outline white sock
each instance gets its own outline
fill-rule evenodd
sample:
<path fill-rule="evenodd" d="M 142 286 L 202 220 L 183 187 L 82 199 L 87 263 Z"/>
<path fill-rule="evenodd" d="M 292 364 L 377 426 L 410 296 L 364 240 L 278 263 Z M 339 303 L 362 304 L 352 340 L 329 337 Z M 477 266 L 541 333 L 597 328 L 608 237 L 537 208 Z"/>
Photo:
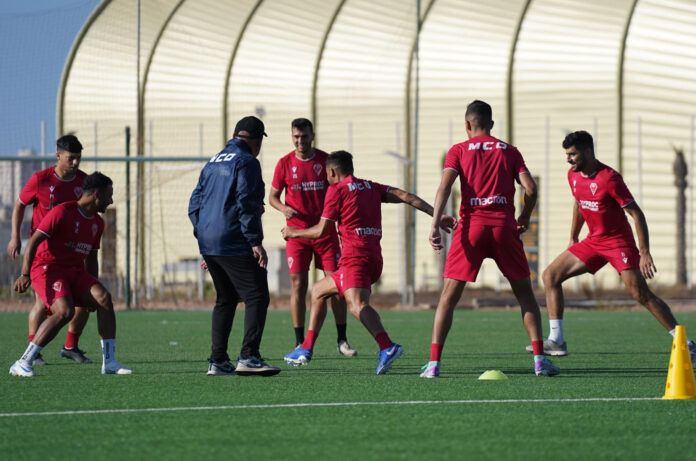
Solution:
<path fill-rule="evenodd" d="M 28 365 L 32 364 L 35 358 L 40 352 L 44 348 L 37 345 L 33 342 L 30 342 L 27 348 L 22 356 L 20 360 Z"/>
<path fill-rule="evenodd" d="M 563 319 L 549 319 L 549 326 L 550 330 L 549 334 L 548 339 L 553 341 L 559 344 L 564 344 L 563 329 Z"/>
<path fill-rule="evenodd" d="M 103 358 L 103 364 L 109 363 L 115 361 L 115 338 L 113 339 L 102 339 L 101 342 Z"/>

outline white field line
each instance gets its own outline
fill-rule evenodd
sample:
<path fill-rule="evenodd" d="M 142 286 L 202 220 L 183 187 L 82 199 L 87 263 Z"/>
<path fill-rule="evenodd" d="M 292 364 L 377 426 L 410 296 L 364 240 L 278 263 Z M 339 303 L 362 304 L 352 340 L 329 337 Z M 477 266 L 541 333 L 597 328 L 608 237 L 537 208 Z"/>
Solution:
<path fill-rule="evenodd" d="M 8 413 L 0 413 L 0 417 L 54 416 L 123 413 L 141 413 L 187 411 L 210 411 L 233 410 L 258 409 L 298 408 L 315 407 L 374 406 L 415 405 L 446 405 L 469 404 L 498 404 L 521 403 L 559 403 L 582 402 L 620 402 L 660 400 L 656 397 L 620 397 L 618 398 L 588 398 L 528 399 L 478 400 L 422 400 L 400 401 L 364 402 L 333 402 L 273 404 L 205 406 L 195 407 L 182 407 L 106 409 L 63 411 Z"/>

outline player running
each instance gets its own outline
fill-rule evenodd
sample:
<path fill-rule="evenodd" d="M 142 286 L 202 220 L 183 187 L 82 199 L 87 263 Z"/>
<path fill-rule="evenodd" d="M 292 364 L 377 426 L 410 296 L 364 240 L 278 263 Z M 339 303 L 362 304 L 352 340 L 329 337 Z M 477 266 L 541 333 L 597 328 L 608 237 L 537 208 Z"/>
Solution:
<path fill-rule="evenodd" d="M 324 198 L 329 184 L 326 175 L 326 153 L 313 147 L 314 134 L 312 122 L 305 118 L 298 118 L 291 122 L 292 138 L 295 150 L 282 157 L 276 166 L 269 196 L 269 204 L 284 214 L 287 226 L 306 230 L 319 222 L 324 204 Z M 330 226 L 326 236 L 316 240 L 296 239 L 287 240 L 286 253 L 292 288 L 290 306 L 297 347 L 303 343 L 306 308 L 306 296 L 308 285 L 308 273 L 313 254 L 316 268 L 324 271 L 325 276 L 337 270 L 341 249 L 335 226 Z M 354 356 L 358 353 L 349 345 L 346 335 L 347 308 L 344 300 L 339 297 L 332 297 L 331 302 L 337 329 L 337 348 L 339 353 L 345 356 Z M 285 204 L 279 198 L 285 189 Z"/>
<path fill-rule="evenodd" d="M 649 249 L 649 233 L 646 218 L 625 184 L 620 174 L 595 158 L 593 138 L 587 131 L 577 131 L 567 135 L 562 143 L 570 168 L 567 175 L 570 188 L 575 199 L 573 210 L 569 247 L 556 258 L 546 269 L 543 274 L 550 328 L 549 338 L 544 342 L 544 349 L 547 355 L 562 356 L 568 355 L 567 345 L 563 335 L 563 322 L 564 300 L 562 284 L 565 280 L 588 272 L 594 274 L 608 262 L 615 268 L 633 298 L 642 305 L 673 335 L 677 323 L 668 305 L 651 291 L 646 282 L 657 271 Z M 640 250 L 638 250 L 626 214 L 630 215 L 634 221 Z M 688 344 L 692 361 L 696 360 L 696 344 L 688 339 Z M 580 231 L 586 221 L 589 233 L 583 241 L 578 241 Z"/>
<path fill-rule="evenodd" d="M 337 271 L 315 283 L 312 289 L 310 318 L 307 335 L 302 345 L 285 356 L 285 362 L 296 366 L 306 364 L 312 359 L 314 346 L 326 314 L 325 299 L 337 294 L 345 298 L 352 315 L 361 322 L 375 339 L 380 349 L 376 374 L 380 375 L 388 372 L 394 361 L 402 355 L 403 347 L 391 340 L 384 328 L 378 314 L 370 305 L 371 286 L 380 278 L 383 265 L 380 242 L 382 234 L 381 221 L 381 203 L 406 203 L 432 216 L 433 208 L 419 197 L 399 189 L 355 177 L 351 153 L 338 151 L 327 156 L 326 167 L 329 185 L 320 221 L 310 228 L 284 227 L 281 232 L 285 240 L 301 238 L 315 240 L 326 236 L 337 223 L 342 243 L 342 252 Z M 456 223 L 453 217 L 442 217 L 443 228 L 452 228 Z"/>
<path fill-rule="evenodd" d="M 440 232 L 443 211 L 455 179 L 460 177 L 461 191 L 460 222 L 455 231 L 443 274 L 444 285 L 434 318 L 430 359 L 420 376 L 424 378 L 438 378 L 444 343 L 452 324 L 454 309 L 461 296 L 467 282 L 474 282 L 484 258 L 492 258 L 508 281 L 521 307 L 523 322 L 532 342 L 534 354 L 534 368 L 536 375 L 552 376 L 560 372 L 543 354 L 540 312 L 531 286 L 529 268 L 519 235 L 527 229 L 537 194 L 536 186 L 517 148 L 489 135 L 493 125 L 491 106 L 482 101 L 476 100 L 468 105 L 466 113 L 466 129 L 469 140 L 455 145 L 447 152 L 442 179 L 436 197 L 430 239 L 433 249 L 439 253 L 443 247 Z M 525 192 L 523 209 L 518 218 L 514 218 L 514 205 L 515 181 L 520 182 Z"/>
<path fill-rule="evenodd" d="M 63 202 L 78 200 L 82 193 L 82 185 L 86 174 L 78 169 L 81 159 L 82 145 L 74 135 L 64 135 L 57 140 L 56 164 L 32 175 L 21 192 L 13 210 L 11 238 L 8 244 L 8 254 L 13 261 L 21 252 L 20 228 L 23 220 L 26 207 L 32 204 L 33 210 L 30 236 L 32 236 L 41 221 L 50 210 Z M 92 363 L 78 347 L 79 338 L 88 320 L 89 311 L 81 307 L 76 307 L 74 316 L 68 327 L 67 337 L 60 353 L 61 357 L 73 360 L 78 363 Z M 40 325 L 46 318 L 45 307 L 37 292 L 35 295 L 35 302 L 28 316 L 28 342 L 33 340 Z M 47 364 L 39 353 L 34 360 L 34 366 Z"/>
<path fill-rule="evenodd" d="M 131 370 L 125 368 L 114 358 L 116 323 L 111 295 L 95 277 L 98 272 L 98 251 L 105 221 L 96 213 L 103 213 L 112 202 L 113 189 L 111 179 L 97 171 L 86 177 L 82 185 L 83 191 L 79 200 L 66 202 L 52 209 L 41 222 L 29 242 L 24 256 L 21 273 L 14 285 L 15 291 L 24 292 L 31 284 L 47 308 L 48 317 L 39 327 L 34 338 L 22 356 L 10 368 L 10 374 L 22 377 L 31 377 L 35 375 L 32 364 L 38 354 L 74 316 L 76 304 L 86 308 L 90 311 L 97 310 L 98 328 L 101 339 L 103 358 L 101 374 L 131 374 Z"/>

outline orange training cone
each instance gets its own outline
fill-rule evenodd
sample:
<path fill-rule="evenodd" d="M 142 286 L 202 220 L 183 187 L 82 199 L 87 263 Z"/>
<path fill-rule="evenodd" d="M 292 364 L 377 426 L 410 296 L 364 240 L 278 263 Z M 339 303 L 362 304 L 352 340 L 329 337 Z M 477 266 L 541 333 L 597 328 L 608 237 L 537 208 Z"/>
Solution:
<path fill-rule="evenodd" d="M 684 326 L 676 325 L 670 359 L 666 385 L 664 399 L 696 399 L 696 382 L 694 377 L 694 373 L 686 340 L 686 334 Z"/>

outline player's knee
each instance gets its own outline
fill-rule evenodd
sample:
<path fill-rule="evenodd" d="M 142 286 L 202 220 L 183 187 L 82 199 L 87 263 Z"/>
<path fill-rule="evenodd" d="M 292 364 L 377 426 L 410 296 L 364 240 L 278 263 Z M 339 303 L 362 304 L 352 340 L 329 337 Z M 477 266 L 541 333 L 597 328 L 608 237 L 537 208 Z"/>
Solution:
<path fill-rule="evenodd" d="M 361 313 L 368 305 L 367 303 L 361 300 L 356 300 L 358 301 L 352 301 L 347 303 L 347 306 L 351 314 L 357 318 L 359 318 Z"/>
<path fill-rule="evenodd" d="M 646 305 L 651 299 L 654 295 L 647 286 L 645 283 L 644 285 L 640 285 L 632 286 L 630 290 L 633 298 L 642 305 Z"/>
<path fill-rule="evenodd" d="M 75 311 L 74 307 L 66 304 L 67 305 L 63 305 L 57 306 L 55 305 L 51 306 L 51 311 L 53 312 L 53 316 L 58 319 L 62 323 L 68 323 L 73 318 Z"/>
<path fill-rule="evenodd" d="M 560 283 L 560 280 L 557 274 L 553 271 L 548 268 L 546 269 L 545 269 L 542 275 L 542 280 L 544 284 L 544 286 L 548 287 L 556 285 Z"/>
<path fill-rule="evenodd" d="M 97 296 L 95 296 L 95 300 L 96 300 L 100 308 L 106 310 L 113 310 L 113 303 L 111 294 L 108 291 L 104 290 Z"/>

